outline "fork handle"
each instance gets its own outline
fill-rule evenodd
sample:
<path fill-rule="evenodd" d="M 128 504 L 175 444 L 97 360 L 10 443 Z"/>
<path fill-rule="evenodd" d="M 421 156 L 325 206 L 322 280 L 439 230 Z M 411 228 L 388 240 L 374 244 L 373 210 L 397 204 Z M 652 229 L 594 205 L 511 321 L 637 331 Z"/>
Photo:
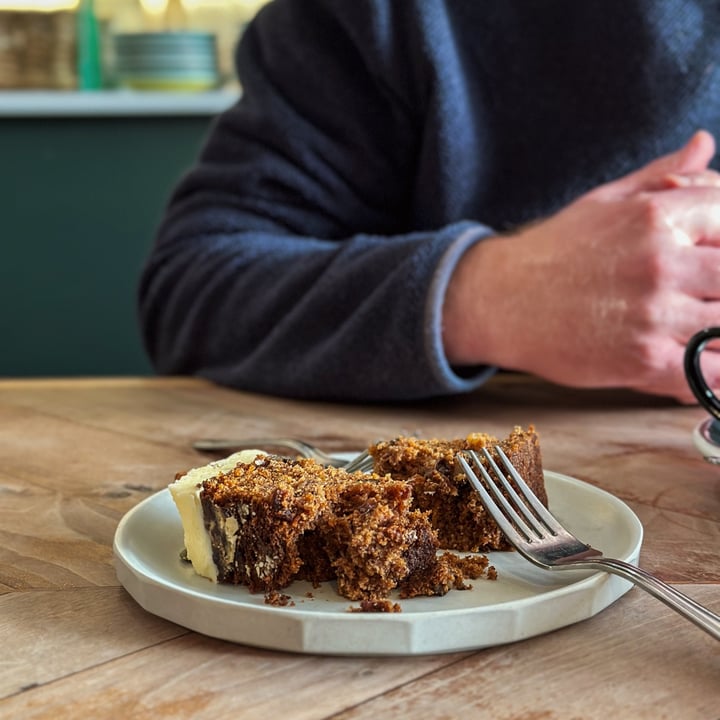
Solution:
<path fill-rule="evenodd" d="M 589 569 L 600 568 L 629 580 L 642 589 L 646 591 L 689 620 L 716 639 L 720 640 L 720 617 L 688 596 L 638 567 L 617 559 L 600 557 L 596 558 L 567 562 L 562 565 Z"/>

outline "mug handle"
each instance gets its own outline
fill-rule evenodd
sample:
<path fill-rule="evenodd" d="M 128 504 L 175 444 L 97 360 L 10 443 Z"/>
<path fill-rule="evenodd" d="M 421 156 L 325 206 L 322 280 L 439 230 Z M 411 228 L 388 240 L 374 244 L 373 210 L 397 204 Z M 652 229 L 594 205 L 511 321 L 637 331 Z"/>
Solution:
<path fill-rule="evenodd" d="M 713 339 L 720 338 L 720 327 L 708 327 L 693 335 L 686 346 L 684 358 L 684 368 L 687 381 L 690 388 L 700 404 L 720 422 L 720 401 L 705 380 L 700 367 L 700 358 L 707 342 Z"/>

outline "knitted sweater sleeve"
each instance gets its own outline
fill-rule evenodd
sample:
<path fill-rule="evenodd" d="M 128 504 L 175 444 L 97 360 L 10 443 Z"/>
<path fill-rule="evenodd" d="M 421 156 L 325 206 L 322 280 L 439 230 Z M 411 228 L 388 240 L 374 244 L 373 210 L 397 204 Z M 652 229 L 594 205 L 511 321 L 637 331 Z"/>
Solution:
<path fill-rule="evenodd" d="M 183 178 L 173 194 L 140 282 L 140 316 L 146 347 L 159 373 L 196 374 L 231 387 L 287 396 L 341 400 L 402 400 L 461 392 L 477 387 L 493 370 L 479 367 L 462 376 L 449 366 L 440 339 L 444 290 L 457 260 L 468 247 L 492 231 L 474 222 L 458 220 L 437 228 L 422 227 L 415 221 L 418 198 L 413 170 L 423 142 L 422 96 L 424 91 L 422 45 L 411 23 L 391 17 L 390 3 L 348 3 L 344 0 L 281 0 L 266 7 L 246 31 L 236 54 L 243 99 L 216 121 L 195 167 Z"/>

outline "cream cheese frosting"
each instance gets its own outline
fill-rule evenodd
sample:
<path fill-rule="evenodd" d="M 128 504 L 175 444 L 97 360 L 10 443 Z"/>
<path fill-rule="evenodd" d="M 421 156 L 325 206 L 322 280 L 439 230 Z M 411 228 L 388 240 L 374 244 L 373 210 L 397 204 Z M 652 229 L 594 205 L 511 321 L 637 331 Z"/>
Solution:
<path fill-rule="evenodd" d="M 251 463 L 258 455 L 265 454 L 260 450 L 243 450 L 227 457 L 193 469 L 169 485 L 169 489 L 176 506 L 182 522 L 187 557 L 196 573 L 217 583 L 218 570 L 213 558 L 210 536 L 205 526 L 203 511 L 200 496 L 203 482 L 220 474 L 231 470 L 239 463 Z"/>

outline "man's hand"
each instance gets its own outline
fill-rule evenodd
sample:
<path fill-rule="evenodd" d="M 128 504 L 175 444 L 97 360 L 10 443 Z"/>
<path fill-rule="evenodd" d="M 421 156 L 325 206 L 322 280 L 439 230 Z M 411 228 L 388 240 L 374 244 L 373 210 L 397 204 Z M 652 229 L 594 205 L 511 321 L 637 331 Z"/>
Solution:
<path fill-rule="evenodd" d="M 448 288 L 444 313 L 444 341 L 449 361 L 455 365 L 485 363 L 528 372 L 561 384 L 582 387 L 629 387 L 643 392 L 673 396 L 686 402 L 693 399 L 683 375 L 684 346 L 693 333 L 709 325 L 720 325 L 720 176 L 707 168 L 716 148 L 712 137 L 701 130 L 684 147 L 623 178 L 594 189 L 553 216 L 510 235 L 486 239 L 468 251 L 459 264 Z M 720 386 L 720 354 L 708 352 L 702 363 L 709 385 Z"/>

